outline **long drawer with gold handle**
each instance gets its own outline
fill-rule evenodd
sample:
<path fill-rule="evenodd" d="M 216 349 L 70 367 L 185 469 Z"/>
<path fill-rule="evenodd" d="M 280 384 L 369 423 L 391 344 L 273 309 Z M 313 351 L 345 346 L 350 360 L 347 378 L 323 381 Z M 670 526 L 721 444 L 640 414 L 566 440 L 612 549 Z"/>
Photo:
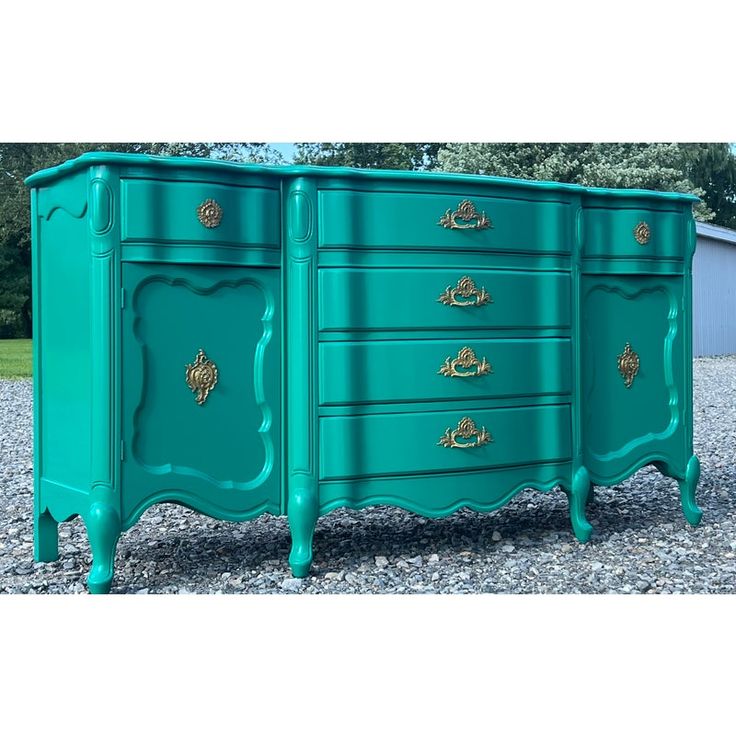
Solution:
<path fill-rule="evenodd" d="M 466 191 L 454 193 L 429 193 L 361 191 L 351 190 L 323 189 L 319 194 L 319 210 L 321 214 L 319 244 L 320 248 L 336 248 L 398 250 L 413 249 L 549 253 L 569 253 L 573 241 L 573 210 L 560 194 L 536 200 L 512 196 L 485 196 Z"/>
<path fill-rule="evenodd" d="M 449 339 L 322 342 L 319 346 L 319 397 L 321 405 L 341 405 L 370 403 L 481 399 L 516 396 L 565 395 L 571 393 L 571 347 L 569 338 L 517 339 L 501 339 L 475 338 L 466 340 Z"/>
<path fill-rule="evenodd" d="M 319 326 L 322 331 L 410 330 L 467 330 L 497 328 L 505 329 L 566 328 L 571 324 L 571 277 L 569 273 L 553 271 L 529 272 L 481 269 L 463 272 L 452 268 L 322 268 L 319 272 Z"/>
<path fill-rule="evenodd" d="M 321 417 L 319 432 L 320 479 L 325 480 L 342 478 L 447 472 L 549 461 L 563 461 L 571 458 L 571 431 L 570 408 L 568 404 L 462 411 L 441 411 L 330 417 Z M 472 482 L 467 479 L 458 482 Z"/>

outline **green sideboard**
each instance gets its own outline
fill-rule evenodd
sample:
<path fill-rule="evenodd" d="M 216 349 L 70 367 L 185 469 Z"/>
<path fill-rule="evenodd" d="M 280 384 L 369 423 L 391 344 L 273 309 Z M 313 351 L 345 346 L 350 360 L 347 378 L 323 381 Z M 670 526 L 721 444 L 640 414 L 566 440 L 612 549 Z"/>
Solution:
<path fill-rule="evenodd" d="M 691 274 L 695 234 L 691 195 L 621 190 L 454 174 L 244 165 L 206 160 L 92 153 L 31 176 L 34 296 L 35 560 L 58 558 L 58 523 L 82 516 L 94 557 L 87 584 L 93 593 L 110 590 L 117 539 L 155 502 L 176 502 L 217 518 L 241 522 L 263 513 L 287 514 L 292 535 L 291 568 L 295 576 L 308 575 L 316 518 L 342 506 L 396 505 L 432 518 L 464 507 L 490 512 L 526 488 L 566 491 L 574 535 L 587 542 L 592 530 L 584 513 L 592 484 L 614 485 L 649 463 L 678 481 L 684 517 L 695 526 L 702 516 L 694 500 L 700 465 L 692 450 Z"/>

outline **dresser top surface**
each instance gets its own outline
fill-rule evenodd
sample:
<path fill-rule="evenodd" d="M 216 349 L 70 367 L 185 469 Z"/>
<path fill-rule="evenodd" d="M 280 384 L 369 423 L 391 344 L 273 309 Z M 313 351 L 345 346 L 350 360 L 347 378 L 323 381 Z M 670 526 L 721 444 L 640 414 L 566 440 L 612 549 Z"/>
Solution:
<path fill-rule="evenodd" d="M 168 157 L 108 152 L 89 152 L 54 167 L 41 170 L 28 177 L 24 182 L 30 187 L 44 186 L 53 181 L 93 166 L 148 167 L 165 177 L 167 170 L 187 170 L 203 173 L 253 174 L 279 178 L 310 177 L 340 179 L 356 181 L 433 182 L 453 184 L 467 183 L 511 187 L 527 190 L 576 193 L 587 195 L 611 197 L 630 197 L 687 202 L 700 201 L 693 194 L 636 189 L 616 189 L 593 187 L 550 181 L 540 181 L 462 173 L 367 169 L 340 167 L 294 165 L 284 166 L 249 164 L 211 159 L 186 157 Z"/>

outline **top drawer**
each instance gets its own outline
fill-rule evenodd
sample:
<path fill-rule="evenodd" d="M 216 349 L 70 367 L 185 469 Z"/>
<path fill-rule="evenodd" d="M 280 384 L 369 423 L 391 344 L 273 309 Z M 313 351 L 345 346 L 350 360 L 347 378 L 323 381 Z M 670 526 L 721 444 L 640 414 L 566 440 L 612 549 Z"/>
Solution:
<path fill-rule="evenodd" d="M 179 182 L 138 179 L 129 179 L 121 181 L 122 217 L 122 242 L 184 242 L 244 245 L 278 248 L 280 239 L 280 204 L 278 191 L 266 188 L 233 186 L 203 182 Z"/>
<path fill-rule="evenodd" d="M 691 215 L 682 212 L 635 209 L 620 209 L 590 208 L 584 210 L 583 241 L 583 256 L 595 258 L 660 258 L 683 259 L 687 240 L 687 225 Z"/>
<path fill-rule="evenodd" d="M 375 192 L 344 190 L 322 190 L 319 194 L 320 218 L 319 243 L 321 247 L 346 247 L 391 249 L 420 248 L 453 250 L 512 251 L 543 253 L 568 253 L 571 248 L 572 235 L 570 209 L 566 203 L 558 201 L 535 201 L 494 197 L 425 193 Z"/>

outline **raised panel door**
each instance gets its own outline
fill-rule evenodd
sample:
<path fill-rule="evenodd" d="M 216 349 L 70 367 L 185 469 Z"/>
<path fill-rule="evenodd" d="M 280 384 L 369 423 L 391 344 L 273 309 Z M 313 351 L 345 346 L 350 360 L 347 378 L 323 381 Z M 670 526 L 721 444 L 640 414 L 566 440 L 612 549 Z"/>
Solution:
<path fill-rule="evenodd" d="M 583 391 L 582 404 L 584 461 L 594 482 L 615 482 L 647 462 L 661 460 L 681 463 L 685 438 L 683 407 L 685 378 L 683 343 L 683 283 L 679 277 L 607 277 L 583 277 L 581 346 Z"/>
<path fill-rule="evenodd" d="M 124 457 L 123 462 L 123 504 L 124 524 L 134 519 L 150 503 L 160 500 L 176 501 L 221 518 L 245 518 L 264 511 L 279 513 L 282 509 L 280 486 L 280 372 L 279 277 L 276 269 L 248 269 L 158 264 L 123 264 L 124 285 L 122 387 Z"/>

